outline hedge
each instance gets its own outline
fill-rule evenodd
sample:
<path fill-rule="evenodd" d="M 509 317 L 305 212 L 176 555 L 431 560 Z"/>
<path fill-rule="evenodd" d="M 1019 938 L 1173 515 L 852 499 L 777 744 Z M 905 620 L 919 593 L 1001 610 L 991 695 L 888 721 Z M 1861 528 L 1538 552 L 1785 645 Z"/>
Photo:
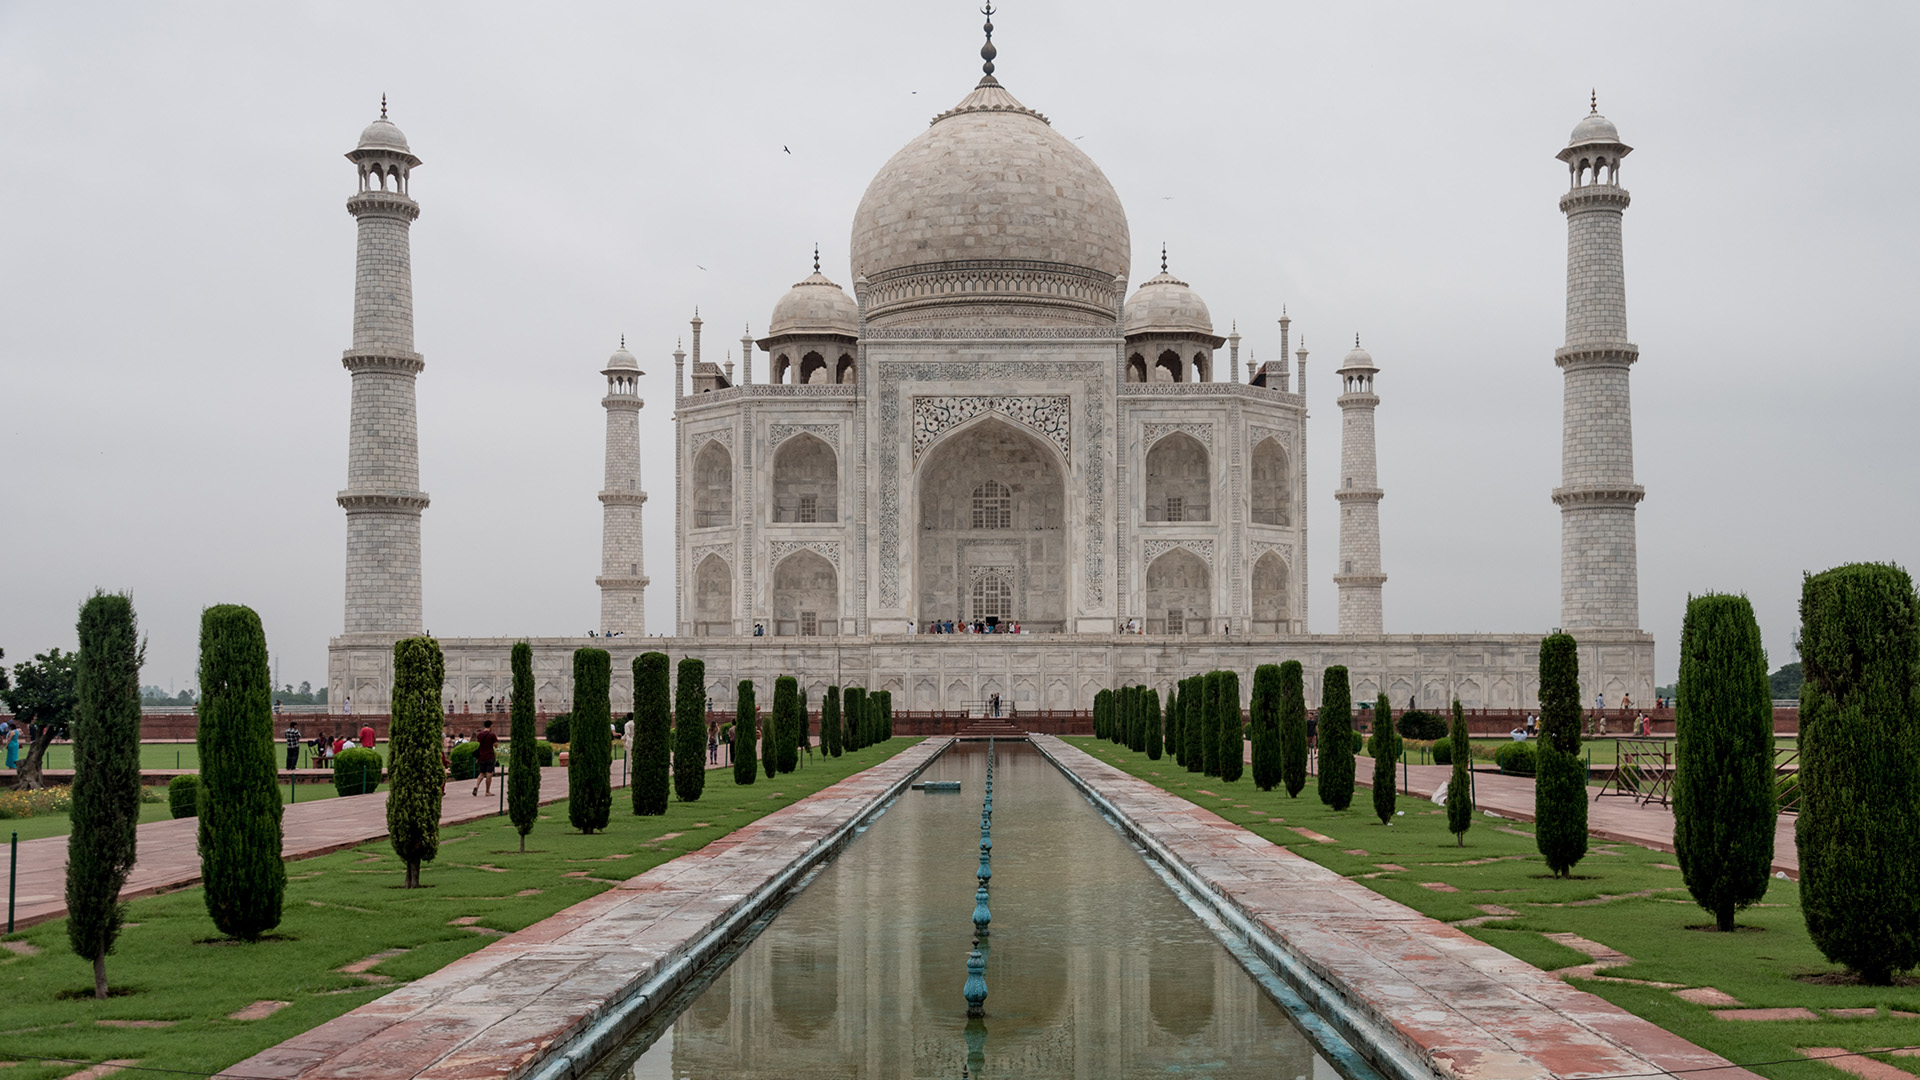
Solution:
<path fill-rule="evenodd" d="M 347 747 L 335 756 L 333 768 L 333 783 L 339 796 L 348 796 L 375 792 L 383 780 L 384 764 L 379 751 L 373 748 Z"/>
<path fill-rule="evenodd" d="M 168 784 L 168 802 L 172 818 L 177 819 L 197 816 L 197 804 L 200 788 L 200 780 L 197 774 L 175 776 Z"/>

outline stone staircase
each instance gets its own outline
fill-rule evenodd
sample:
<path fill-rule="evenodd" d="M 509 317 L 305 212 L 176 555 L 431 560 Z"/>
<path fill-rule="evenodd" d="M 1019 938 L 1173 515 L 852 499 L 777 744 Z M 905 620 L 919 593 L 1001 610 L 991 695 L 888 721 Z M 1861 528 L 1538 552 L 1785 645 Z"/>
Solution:
<path fill-rule="evenodd" d="M 962 740 L 1010 739 L 1015 740 L 1027 740 L 1027 732 L 1004 719 L 998 718 L 979 718 L 957 731 L 955 737 Z"/>

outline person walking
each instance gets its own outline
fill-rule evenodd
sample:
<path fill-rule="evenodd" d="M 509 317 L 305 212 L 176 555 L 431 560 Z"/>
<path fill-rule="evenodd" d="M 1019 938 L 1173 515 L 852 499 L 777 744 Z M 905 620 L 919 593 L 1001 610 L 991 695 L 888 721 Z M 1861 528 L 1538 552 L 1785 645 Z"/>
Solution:
<path fill-rule="evenodd" d="M 286 749 L 286 770 L 291 771 L 297 768 L 299 759 L 301 737 L 297 724 L 290 723 L 284 733 L 284 737 Z M 276 702 L 276 712 L 278 711 Z"/>
<path fill-rule="evenodd" d="M 495 745 L 498 740 L 492 729 L 492 718 L 483 720 L 482 727 L 475 739 L 478 745 L 475 757 L 478 770 L 473 794 L 478 797 L 483 780 L 488 797 L 492 796 L 492 786 L 496 765 Z"/>
<path fill-rule="evenodd" d="M 362 748 L 373 749 L 375 746 L 375 736 L 374 731 L 370 724 L 364 724 L 360 730 L 359 735 L 359 742 Z"/>

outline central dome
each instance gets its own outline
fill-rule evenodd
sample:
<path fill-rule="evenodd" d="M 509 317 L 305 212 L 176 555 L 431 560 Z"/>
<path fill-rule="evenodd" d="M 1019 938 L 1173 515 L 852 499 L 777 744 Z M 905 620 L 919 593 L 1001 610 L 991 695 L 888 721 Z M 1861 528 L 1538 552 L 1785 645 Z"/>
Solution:
<path fill-rule="evenodd" d="M 989 75 L 966 97 L 892 157 L 871 182 L 855 216 L 850 240 L 853 271 L 869 281 L 868 319 L 883 324 L 890 321 L 1067 321 L 1094 325 L 1114 318 L 1117 279 L 1125 278 L 1130 266 L 1130 237 L 1125 213 L 1117 194 L 1098 166 L 1038 113 L 1025 107 Z"/>

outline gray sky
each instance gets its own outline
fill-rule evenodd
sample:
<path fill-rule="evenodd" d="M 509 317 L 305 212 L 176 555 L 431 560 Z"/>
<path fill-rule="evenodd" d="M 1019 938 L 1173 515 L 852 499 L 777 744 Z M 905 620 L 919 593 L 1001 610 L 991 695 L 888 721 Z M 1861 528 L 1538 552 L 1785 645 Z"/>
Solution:
<path fill-rule="evenodd" d="M 324 681 L 326 639 L 342 627 L 347 373 L 354 243 L 348 151 L 385 92 L 416 153 L 414 256 L 423 488 L 426 626 L 442 636 L 581 633 L 598 619 L 603 363 L 623 331 L 643 366 L 650 625 L 671 623 L 670 352 L 698 303 L 716 361 L 806 272 L 817 240 L 828 275 L 846 285 L 850 218 L 872 174 L 978 78 L 979 14 L 965 1 L 831 4 L 0 4 L 0 642 L 10 663 L 73 638 L 77 605 L 95 587 L 132 590 L 151 644 L 144 682 L 190 684 L 201 607 L 239 601 L 260 611 L 284 682 Z M 1334 631 L 1338 415 L 1332 371 L 1358 331 L 1377 362 L 1386 625 L 1390 632 L 1539 631 L 1558 621 L 1559 450 L 1566 171 L 1554 158 L 1593 89 L 1628 143 L 1626 253 L 1636 429 L 1642 624 L 1659 638 L 1659 680 L 1670 681 L 1687 593 L 1742 590 L 1755 600 L 1773 664 L 1790 661 L 1801 573 L 1859 559 L 1913 563 L 1920 516 L 1910 415 L 1920 392 L 1912 57 L 1920 6 L 1901 4 L 1290 4 L 1005 1 L 996 19 L 1000 79 L 1102 165 L 1130 212 L 1136 284 L 1155 272 L 1159 249 L 1260 358 L 1275 358 L 1282 302 L 1310 348 L 1312 630 Z"/>

